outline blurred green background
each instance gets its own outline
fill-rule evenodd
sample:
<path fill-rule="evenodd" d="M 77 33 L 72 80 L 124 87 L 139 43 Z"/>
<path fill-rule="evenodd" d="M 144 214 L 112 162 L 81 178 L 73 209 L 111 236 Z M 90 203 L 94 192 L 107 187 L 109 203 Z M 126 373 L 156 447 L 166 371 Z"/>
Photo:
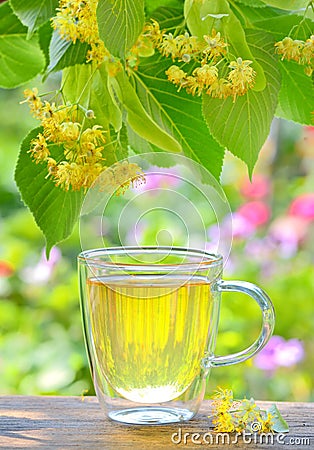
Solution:
<path fill-rule="evenodd" d="M 270 400 L 313 401 L 314 331 L 313 298 L 314 294 L 313 260 L 314 238 L 313 228 L 314 214 L 314 194 L 310 192 L 314 173 L 314 127 L 303 128 L 295 124 L 278 120 L 274 123 L 271 135 L 263 149 L 251 185 L 243 163 L 227 154 L 222 179 L 223 187 L 233 211 L 234 235 L 232 250 L 225 272 L 225 278 L 247 280 L 262 286 L 273 300 L 277 317 L 275 335 L 262 353 L 250 361 L 238 365 L 213 370 L 209 379 L 208 395 L 218 386 L 232 388 L 237 398 L 244 396 Z M 12 91 L 0 91 L 0 162 L 1 166 L 0 193 L 1 216 L 0 231 L 0 394 L 35 394 L 90 395 L 94 393 L 88 367 L 81 328 L 76 269 L 76 257 L 80 250 L 79 234 L 77 228 L 70 239 L 54 248 L 49 262 L 44 257 L 44 239 L 27 209 L 22 203 L 14 182 L 14 168 L 21 140 L 37 122 L 28 115 L 27 106 L 18 104 L 23 96 L 23 88 Z M 257 337 L 260 321 L 260 316 L 256 305 L 240 294 L 224 294 L 216 354 L 224 354 L 241 350 Z M 140 230 L 139 240 L 143 244 L 154 243 L 159 229 L 172 228 L 172 224 L 156 216 L 153 227 Z M 105 236 L 107 244 L 116 244 L 115 232 L 109 226 Z M 217 233 L 216 225 L 208 223 L 208 241 L 214 240 Z M 113 214 L 118 214 L 124 199 L 120 198 Z"/>

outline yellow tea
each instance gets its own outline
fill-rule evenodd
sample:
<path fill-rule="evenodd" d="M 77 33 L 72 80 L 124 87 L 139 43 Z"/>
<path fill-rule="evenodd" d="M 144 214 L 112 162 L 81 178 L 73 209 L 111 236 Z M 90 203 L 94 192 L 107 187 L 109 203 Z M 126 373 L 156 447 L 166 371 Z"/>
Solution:
<path fill-rule="evenodd" d="M 93 340 L 93 344 L 98 364 L 103 376 L 113 389 L 128 400 L 144 403 L 157 403 L 171 400 L 182 394 L 189 386 L 201 370 L 201 361 L 207 349 L 207 345 L 213 297 L 210 284 L 202 277 L 194 277 L 187 279 L 180 277 L 159 277 L 147 275 L 135 276 L 120 276 L 89 279 L 87 283 Z"/>

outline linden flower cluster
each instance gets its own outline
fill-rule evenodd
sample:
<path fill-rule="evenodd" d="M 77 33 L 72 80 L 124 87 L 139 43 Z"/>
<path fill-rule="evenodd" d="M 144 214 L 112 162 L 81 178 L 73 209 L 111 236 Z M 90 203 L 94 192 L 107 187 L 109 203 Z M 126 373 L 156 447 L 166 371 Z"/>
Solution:
<path fill-rule="evenodd" d="M 81 42 L 89 44 L 90 48 L 87 53 L 87 62 L 94 61 L 98 64 L 102 63 L 105 57 L 110 57 L 110 55 L 99 35 L 96 12 L 98 0 L 88 0 L 83 1 L 77 0 L 60 0 L 57 15 L 52 20 L 52 24 L 53 28 L 58 30 L 62 38 L 66 40 L 70 40 L 74 43 L 78 40 Z"/>
<path fill-rule="evenodd" d="M 311 76 L 314 70 L 314 35 L 312 35 L 305 42 L 301 40 L 294 40 L 290 37 L 286 37 L 281 41 L 275 43 L 276 51 L 279 55 L 282 55 L 281 60 L 290 60 L 295 61 L 306 66 L 305 73 L 309 76 Z"/>
<path fill-rule="evenodd" d="M 131 164 L 126 161 L 112 166 L 109 178 L 101 178 L 100 175 L 106 168 L 103 155 L 104 145 L 106 143 L 105 132 L 100 124 L 82 129 L 86 119 L 96 119 L 92 110 L 85 110 L 81 105 L 55 105 L 55 103 L 43 102 L 38 95 L 38 91 L 35 87 L 33 90 L 25 89 L 24 95 L 29 105 L 32 115 L 41 121 L 43 132 L 38 134 L 36 138 L 32 140 L 29 152 L 35 163 L 46 163 L 48 170 L 47 177 L 51 177 L 55 184 L 66 191 L 73 190 L 87 189 L 93 185 L 96 180 L 100 184 L 99 189 L 115 191 L 119 194 L 124 192 L 130 185 L 144 182 L 144 176 L 140 168 L 135 164 Z M 63 155 L 59 161 L 55 155 L 57 145 L 59 153 L 63 149 Z"/>
<path fill-rule="evenodd" d="M 226 77 L 219 77 L 218 63 L 225 57 L 227 50 L 227 44 L 222 37 L 220 33 L 213 29 L 211 35 L 204 35 L 203 40 L 199 40 L 196 36 L 191 36 L 186 32 L 175 37 L 170 33 L 166 34 L 164 30 L 160 30 L 159 23 L 152 19 L 152 22 L 146 25 L 144 31 L 144 35 L 149 37 L 155 48 L 163 55 L 172 59 L 187 63 L 194 61 L 200 62 L 200 66 L 196 67 L 190 75 L 176 65 L 172 65 L 166 72 L 169 81 L 177 86 L 179 91 L 183 88 L 188 93 L 194 95 L 201 95 L 203 92 L 215 98 L 226 98 L 231 96 L 235 102 L 236 97 L 244 95 L 254 84 L 256 74 L 251 65 L 252 61 L 238 58 L 227 66 L 230 70 Z"/>
<path fill-rule="evenodd" d="M 215 427 L 214 430 L 218 432 L 240 432 L 247 431 L 252 432 L 257 431 L 261 433 L 273 432 L 274 421 L 275 417 L 269 412 L 264 411 L 260 409 L 252 398 L 250 400 L 244 399 L 240 401 L 234 401 L 232 390 L 219 388 L 213 396 L 212 409 L 212 422 Z"/>

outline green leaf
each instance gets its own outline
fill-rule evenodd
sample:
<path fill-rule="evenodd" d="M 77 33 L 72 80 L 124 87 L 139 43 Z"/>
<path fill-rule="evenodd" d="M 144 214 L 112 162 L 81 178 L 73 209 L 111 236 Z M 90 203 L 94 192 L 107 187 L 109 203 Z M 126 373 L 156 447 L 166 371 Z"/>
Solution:
<path fill-rule="evenodd" d="M 312 125 L 312 115 L 314 107 L 314 91 L 312 79 L 304 73 L 304 66 L 301 66 L 294 62 L 284 61 L 280 61 L 280 67 L 282 78 L 281 88 L 279 94 L 279 104 L 276 113 L 277 116 L 303 124 Z"/>
<path fill-rule="evenodd" d="M 74 66 L 65 70 L 63 75 L 64 83 L 63 91 L 66 99 L 73 103 L 79 102 L 87 109 L 92 109 L 96 117 L 96 123 L 103 126 L 106 130 L 110 124 L 114 127 L 115 131 L 119 131 L 122 126 L 122 114 L 109 88 L 109 77 L 104 63 L 93 73 L 93 69 L 91 64 L 84 64 Z"/>
<path fill-rule="evenodd" d="M 274 423 L 273 427 L 272 427 L 275 432 L 281 433 L 285 433 L 289 432 L 289 427 L 287 423 L 282 416 L 279 410 L 275 404 L 273 404 L 266 412 L 271 414 L 274 418 Z"/>
<path fill-rule="evenodd" d="M 39 43 L 41 49 L 45 57 L 46 62 L 45 66 L 45 70 L 47 68 L 50 62 L 49 49 L 50 44 L 52 36 L 53 30 L 50 24 L 50 21 L 48 21 L 42 25 L 39 29 L 38 31 Z"/>
<path fill-rule="evenodd" d="M 97 15 L 100 38 L 104 41 L 105 45 L 114 56 L 118 56 L 124 58 L 127 52 L 133 45 L 142 31 L 144 24 L 144 0 L 99 0 L 97 10 Z"/>
<path fill-rule="evenodd" d="M 145 9 L 149 15 L 154 11 L 157 9 L 162 8 L 166 9 L 166 10 L 170 8 L 177 8 L 182 6 L 183 2 L 180 0 L 145 0 Z"/>
<path fill-rule="evenodd" d="M 231 5 L 231 8 L 245 28 L 247 20 L 248 21 L 255 26 L 255 22 L 270 18 L 273 18 L 277 16 L 282 16 L 289 13 L 282 10 L 276 9 L 277 8 L 267 7 L 264 3 L 263 7 L 251 7 L 241 3 L 242 4 L 237 4 L 237 9 Z"/>
<path fill-rule="evenodd" d="M 312 20 L 308 19 L 303 20 L 300 16 L 293 14 L 287 15 L 282 15 L 275 17 L 262 20 L 254 22 L 254 27 L 268 31 L 273 35 L 275 39 L 280 40 L 285 36 L 290 35 L 294 39 L 307 40 L 313 32 L 313 28 L 314 24 Z"/>
<path fill-rule="evenodd" d="M 44 56 L 39 46 L 37 35 L 27 41 L 27 28 L 23 26 L 14 14 L 8 3 L 3 3 L 0 7 L 0 87 L 11 88 L 21 85 L 30 80 L 43 70 L 45 62 Z"/>
<path fill-rule="evenodd" d="M 184 26 L 184 17 L 182 9 L 174 8 L 170 8 L 160 7 L 151 14 L 151 18 L 159 22 L 160 29 L 164 29 L 173 31 L 174 29 L 178 30 L 179 28 Z"/>
<path fill-rule="evenodd" d="M 141 64 L 138 71 L 134 74 L 134 78 L 136 85 L 136 89 L 140 99 L 145 108 L 154 120 L 166 131 L 175 137 L 181 144 L 185 155 L 191 158 L 203 166 L 219 179 L 224 157 L 224 148 L 220 146 L 210 134 L 202 115 L 202 103 L 201 98 L 191 96 L 182 91 L 178 93 L 175 86 L 169 83 L 164 72 L 169 66 L 169 61 L 163 58 L 153 57 Z"/>
<path fill-rule="evenodd" d="M 237 3 L 239 3 L 243 4 L 247 6 L 253 7 L 255 8 L 266 7 L 265 3 L 261 0 L 236 0 Z"/>
<path fill-rule="evenodd" d="M 44 164 L 35 164 L 32 160 L 28 152 L 31 140 L 35 138 L 42 130 L 42 126 L 31 131 L 26 137 L 22 143 L 15 173 L 15 180 L 21 194 L 23 200 L 32 213 L 38 226 L 42 231 L 45 237 L 47 245 L 47 252 L 48 254 L 53 245 L 67 238 L 71 233 L 79 215 L 83 200 L 83 192 L 66 192 L 55 186 L 53 182 L 47 178 L 47 166 Z M 62 153 L 56 145 L 53 151 Z"/>
<path fill-rule="evenodd" d="M 49 52 L 50 59 L 50 63 L 48 69 L 49 72 L 62 70 L 67 67 L 76 65 L 77 64 L 83 64 L 86 59 L 86 54 L 89 47 L 87 43 L 82 43 L 78 41 L 74 44 L 70 41 L 61 38 L 58 30 L 54 30 L 52 35 Z"/>
<path fill-rule="evenodd" d="M 58 0 L 32 0 L 31 2 L 28 0 L 10 0 L 10 3 L 13 10 L 23 24 L 28 27 L 30 35 L 36 30 L 44 23 L 49 20 L 53 16 L 55 15 L 55 10 L 58 5 Z"/>
<path fill-rule="evenodd" d="M 136 92 L 129 81 L 128 77 L 124 71 L 120 71 L 113 80 L 117 82 L 115 89 L 118 97 L 123 107 L 127 113 L 126 122 L 138 135 L 159 148 L 171 152 L 180 152 L 182 149 L 178 141 L 170 134 L 166 131 L 147 113 L 139 99 Z"/>
<path fill-rule="evenodd" d="M 280 84 L 280 75 L 278 67 L 278 63 L 273 55 L 273 41 L 272 37 L 262 32 L 251 30 L 247 30 L 247 38 L 252 52 L 257 60 L 263 67 L 267 81 L 266 87 L 263 91 L 257 92 L 250 90 L 246 95 L 237 98 L 234 103 L 230 97 L 224 100 L 212 98 L 207 95 L 203 95 L 203 112 L 210 130 L 212 134 L 220 144 L 226 147 L 235 155 L 242 159 L 248 166 L 249 171 L 251 174 L 255 164 L 260 150 L 268 135 L 271 123 L 276 109 Z"/>
<path fill-rule="evenodd" d="M 296 10 L 304 8 L 308 5 L 309 1 L 310 0 L 262 0 L 265 4 L 285 10 Z"/>

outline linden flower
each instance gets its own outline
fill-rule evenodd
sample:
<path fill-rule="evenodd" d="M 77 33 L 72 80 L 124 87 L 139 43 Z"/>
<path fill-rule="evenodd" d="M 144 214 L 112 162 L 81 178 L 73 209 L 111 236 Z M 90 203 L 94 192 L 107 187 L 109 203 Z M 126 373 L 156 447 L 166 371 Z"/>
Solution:
<path fill-rule="evenodd" d="M 258 418 L 259 423 L 260 421 L 261 426 L 260 433 L 268 433 L 273 431 L 274 420 L 274 416 L 270 413 L 269 412 L 263 415 L 265 416 L 263 417 Z"/>
<path fill-rule="evenodd" d="M 195 94 L 201 95 L 202 91 L 203 91 L 203 87 L 194 76 L 187 76 L 183 82 L 182 83 L 182 88 L 183 86 L 186 90 L 186 92 L 194 96 Z"/>
<path fill-rule="evenodd" d="M 242 60 L 242 58 L 237 58 L 237 60 L 230 63 L 229 66 L 231 70 L 228 76 L 228 80 L 232 83 L 232 88 L 234 99 L 234 101 L 237 95 L 244 95 L 250 87 L 254 84 L 254 80 L 257 73 L 250 66 L 253 62 L 249 60 Z"/>
<path fill-rule="evenodd" d="M 59 31 L 61 37 L 66 40 L 71 40 L 74 44 L 77 40 L 88 43 L 91 47 L 87 54 L 87 62 L 94 61 L 98 64 L 101 64 L 105 58 L 109 56 L 109 52 L 108 52 L 99 36 L 98 26 L 96 12 L 98 0 L 81 1 L 77 0 L 67 1 L 69 0 L 60 0 L 57 14 L 52 20 L 52 26 Z"/>
<path fill-rule="evenodd" d="M 162 40 L 158 47 L 160 52 L 165 56 L 167 57 L 171 56 L 173 60 L 177 58 L 179 53 L 177 45 L 178 43 L 176 39 L 171 33 L 164 35 Z"/>
<path fill-rule="evenodd" d="M 219 432 L 233 432 L 235 429 L 234 423 L 232 415 L 228 412 L 224 412 L 215 417 L 212 421 L 213 425 L 215 425 L 214 431 Z"/>
<path fill-rule="evenodd" d="M 105 135 L 104 137 L 105 132 L 100 125 L 95 125 L 91 128 L 88 128 L 82 132 L 81 138 L 81 142 L 91 142 L 95 144 L 96 145 L 99 143 L 104 143 L 106 142 Z"/>
<path fill-rule="evenodd" d="M 232 95 L 232 88 L 231 83 L 227 80 L 223 78 L 221 78 L 216 80 L 209 88 L 206 93 L 206 94 L 210 95 L 214 98 L 224 99 Z"/>
<path fill-rule="evenodd" d="M 117 195 L 123 194 L 130 185 L 131 184 L 136 186 L 141 184 L 145 182 L 145 177 L 141 169 L 138 165 L 134 163 L 130 163 L 127 161 L 123 161 L 122 163 L 118 162 L 112 167 L 114 177 L 114 181 L 117 189 L 116 194 Z"/>
<path fill-rule="evenodd" d="M 34 118 L 40 118 L 41 112 L 43 106 L 43 102 L 41 100 L 38 96 L 38 91 L 37 87 L 32 89 L 25 89 L 23 93 L 25 98 L 25 100 L 19 103 L 22 103 L 20 104 L 27 102 L 30 108 L 30 111 Z"/>
<path fill-rule="evenodd" d="M 205 64 L 205 65 L 202 66 L 197 68 L 193 71 L 193 75 L 196 79 L 199 85 L 203 88 L 207 88 L 218 80 L 218 71 L 217 67 Z"/>
<path fill-rule="evenodd" d="M 164 30 L 161 31 L 160 28 L 159 24 L 156 20 L 152 19 L 151 18 L 151 23 L 146 24 L 144 28 L 144 36 L 146 36 L 150 38 L 155 47 L 158 47 L 162 41 L 163 40 Z"/>
<path fill-rule="evenodd" d="M 181 85 L 183 81 L 187 74 L 177 66 L 175 65 L 173 65 L 165 72 L 167 76 L 169 81 L 176 85 L 180 85 L 179 90 L 181 89 L 182 85 Z"/>
<path fill-rule="evenodd" d="M 283 40 L 276 43 L 275 44 L 276 49 L 277 53 L 282 55 L 282 59 L 293 60 L 299 62 L 301 58 L 301 51 L 303 47 L 304 41 L 294 40 L 289 37 L 285 37 Z"/>
<path fill-rule="evenodd" d="M 80 126 L 82 126 L 78 123 L 69 122 L 65 122 L 60 125 L 60 132 L 62 136 L 62 138 L 64 142 L 75 141 L 79 138 L 80 132 Z"/>
<path fill-rule="evenodd" d="M 47 160 L 47 159 L 50 155 L 50 153 L 47 142 L 43 134 L 39 133 L 36 139 L 31 140 L 31 149 L 28 151 L 29 152 L 36 163 L 37 164 L 40 162 Z"/>
<path fill-rule="evenodd" d="M 226 54 L 226 49 L 227 45 L 221 37 L 220 32 L 216 33 L 216 30 L 213 29 L 211 35 L 204 35 L 203 37 L 207 45 L 204 49 L 203 54 L 205 55 L 205 59 L 215 59 L 220 57 Z"/>
<path fill-rule="evenodd" d="M 314 57 L 314 35 L 313 35 L 308 39 L 306 41 L 302 49 L 302 60 L 308 64 L 312 64 L 311 63 Z"/>

